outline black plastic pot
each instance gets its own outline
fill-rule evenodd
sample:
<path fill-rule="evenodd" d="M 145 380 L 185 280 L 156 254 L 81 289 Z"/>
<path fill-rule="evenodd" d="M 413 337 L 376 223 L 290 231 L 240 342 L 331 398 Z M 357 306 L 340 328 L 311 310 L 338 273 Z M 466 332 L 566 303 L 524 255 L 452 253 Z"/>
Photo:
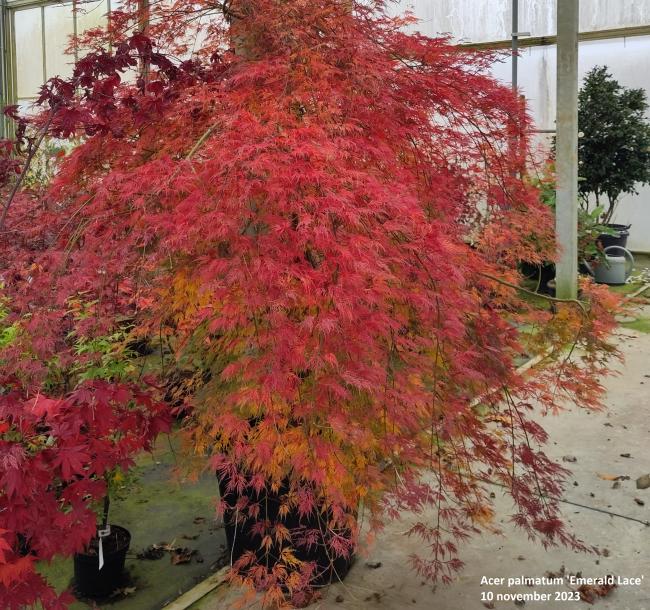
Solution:
<path fill-rule="evenodd" d="M 130 545 L 131 537 L 130 532 L 121 526 L 111 525 L 111 533 L 102 540 L 103 549 L 104 565 L 99 571 L 98 544 L 97 538 L 92 540 L 87 553 L 75 554 L 74 559 L 74 580 L 76 592 L 80 597 L 95 598 L 103 598 L 108 596 L 121 586 L 124 582 L 126 576 L 124 571 L 126 555 Z"/>
<path fill-rule="evenodd" d="M 614 231 L 614 234 L 610 235 L 606 234 L 600 234 L 596 240 L 603 249 L 612 246 L 619 246 L 625 248 L 627 244 L 627 240 L 629 236 L 629 230 L 632 225 L 610 224 L 605 225 Z"/>
<path fill-rule="evenodd" d="M 355 556 L 330 557 L 322 540 L 310 546 L 294 545 L 274 543 L 268 551 L 260 550 L 261 536 L 252 532 L 251 527 L 256 521 L 267 520 L 272 523 L 281 522 L 293 535 L 303 530 L 319 530 L 319 518 L 315 513 L 301 518 L 297 510 L 291 511 L 284 516 L 280 516 L 281 499 L 288 491 L 288 487 L 282 486 L 276 494 L 270 491 L 262 492 L 263 496 L 258 496 L 251 489 L 246 493 L 252 501 L 260 501 L 260 512 L 256 519 L 241 520 L 241 515 L 237 524 L 236 519 L 236 511 L 226 510 L 224 516 L 224 528 L 227 540 L 229 553 L 232 558 L 233 563 L 246 551 L 254 552 L 260 561 L 265 561 L 267 551 L 271 557 L 278 558 L 284 546 L 290 546 L 296 558 L 304 562 L 313 562 L 316 567 L 312 586 L 321 587 L 343 579 L 347 575 Z M 236 492 L 227 492 L 228 479 L 218 477 L 220 495 L 230 507 L 237 504 L 238 497 Z M 339 532 L 342 536 L 347 534 Z"/>
<path fill-rule="evenodd" d="M 18 532 L 17 536 L 18 548 L 18 552 L 19 556 L 24 557 L 31 554 L 34 554 L 33 550 L 32 550 L 30 541 L 26 538 L 24 534 Z"/>
<path fill-rule="evenodd" d="M 524 262 L 520 263 L 520 271 L 527 279 L 537 281 L 537 292 L 541 294 L 549 294 L 548 282 L 555 278 L 555 265 L 552 263 L 546 263 L 541 265 Z"/>

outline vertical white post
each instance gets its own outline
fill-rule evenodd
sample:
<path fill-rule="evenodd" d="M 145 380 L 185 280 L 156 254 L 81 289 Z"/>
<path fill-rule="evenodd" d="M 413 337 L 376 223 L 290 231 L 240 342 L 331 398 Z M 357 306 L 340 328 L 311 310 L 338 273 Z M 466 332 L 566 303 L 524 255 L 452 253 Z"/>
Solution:
<path fill-rule="evenodd" d="M 578 52 L 579 0 L 557 0 L 557 70 L 556 165 L 557 182 L 556 193 L 556 236 L 559 252 L 556 267 L 556 293 L 559 298 L 577 298 L 578 259 L 577 244 L 578 187 L 578 158 L 577 154 L 578 140 Z"/>
<path fill-rule="evenodd" d="M 512 44 L 511 49 L 512 75 L 511 79 L 513 91 L 516 93 L 518 88 L 518 42 L 519 26 L 518 13 L 519 5 L 518 0 L 512 0 L 512 32 L 511 30 Z"/>

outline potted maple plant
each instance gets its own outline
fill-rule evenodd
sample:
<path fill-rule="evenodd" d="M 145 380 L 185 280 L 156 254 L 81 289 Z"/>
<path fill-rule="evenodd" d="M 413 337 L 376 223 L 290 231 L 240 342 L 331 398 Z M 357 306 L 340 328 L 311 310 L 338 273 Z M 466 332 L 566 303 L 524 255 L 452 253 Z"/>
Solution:
<path fill-rule="evenodd" d="M 296 488 L 287 476 L 278 482 L 270 479 L 262 483 L 259 476 L 247 476 L 226 462 L 221 462 L 217 467 L 220 504 L 229 552 L 231 565 L 238 566 L 251 561 L 253 557 L 262 562 L 271 559 L 274 564 L 288 563 L 289 567 L 302 566 L 302 579 L 317 588 L 345 578 L 353 562 L 356 542 L 354 533 L 358 510 L 345 511 L 347 521 L 335 519 L 331 509 L 314 498 L 314 486 L 306 482 Z M 263 417 L 249 419 L 249 434 L 252 439 L 263 422 Z M 335 539 L 337 551 L 332 553 L 332 544 Z M 300 422 L 294 421 L 292 426 L 299 426 Z"/>
<path fill-rule="evenodd" d="M 270 484 L 256 491 L 249 489 L 244 493 L 238 492 L 227 475 L 222 473 L 218 474 L 221 509 L 231 565 L 240 565 L 253 557 L 262 562 L 270 557 L 276 564 L 289 560 L 289 564 L 305 566 L 304 578 L 314 587 L 321 587 L 345 579 L 354 559 L 353 531 L 348 527 L 330 526 L 331 512 L 318 510 L 301 512 L 298 506 L 292 505 L 290 498 L 290 485 L 287 480 L 278 488 Z M 266 533 L 286 527 L 287 537 L 268 538 Z M 330 551 L 333 538 L 338 538 L 341 552 L 335 554 Z M 356 512 L 351 516 L 351 523 L 356 522 Z M 259 527 L 259 523 L 265 523 L 265 530 Z"/>
<path fill-rule="evenodd" d="M 121 470 L 117 469 L 104 476 L 107 492 L 102 501 L 100 514 L 101 520 L 97 527 L 96 535 L 92 538 L 83 551 L 74 555 L 74 580 L 76 593 L 81 597 L 94 598 L 102 598 L 108 596 L 124 584 L 125 576 L 125 564 L 126 556 L 130 546 L 131 534 L 126 528 L 108 522 L 109 515 L 111 490 L 123 477 Z"/>
<path fill-rule="evenodd" d="M 2 384 L 7 390 L 0 398 L 0 457 L 6 466 L 0 473 L 0 485 L 4 492 L 0 497 L 0 565 L 16 578 L 0 581 L 0 599 L 11 601 L 10 608 L 28 607 L 36 600 L 41 600 L 45 606 L 72 602 L 69 592 L 58 594 L 37 571 L 36 561 L 49 561 L 55 557 L 74 556 L 76 586 L 85 596 L 94 597 L 108 594 L 114 590 L 115 578 L 121 577 L 125 552 L 129 537 L 127 530 L 113 526 L 110 534 L 102 539 L 103 569 L 98 571 L 99 548 L 95 507 L 102 502 L 105 508 L 101 525 L 107 530 L 107 485 L 116 472 L 129 469 L 134 453 L 149 449 L 157 433 L 168 428 L 168 417 L 165 409 L 142 390 L 125 384 L 111 385 L 101 381 L 88 382 L 63 398 L 23 396 L 14 381 L 3 377 Z"/>
<path fill-rule="evenodd" d="M 108 522 L 111 499 L 122 499 L 135 482 L 133 472 L 117 466 L 104 473 L 105 495 L 95 508 L 98 518 L 96 533 L 83 550 L 74 554 L 74 588 L 78 596 L 89 598 L 106 598 L 125 583 L 125 560 L 130 546 L 131 534 L 125 527 Z M 112 334 L 91 339 L 80 337 L 75 341 L 75 351 L 77 356 L 84 359 L 74 363 L 72 370 L 79 382 L 102 380 L 106 382 L 126 381 L 133 371 L 135 359 L 141 354 L 130 338 L 127 327 L 121 326 Z M 129 431 L 118 425 L 114 433 L 116 442 L 127 435 Z M 78 317 L 83 315 L 85 305 L 81 300 L 70 304 L 77 312 Z M 132 449 L 137 450 L 145 447 L 137 444 Z"/>

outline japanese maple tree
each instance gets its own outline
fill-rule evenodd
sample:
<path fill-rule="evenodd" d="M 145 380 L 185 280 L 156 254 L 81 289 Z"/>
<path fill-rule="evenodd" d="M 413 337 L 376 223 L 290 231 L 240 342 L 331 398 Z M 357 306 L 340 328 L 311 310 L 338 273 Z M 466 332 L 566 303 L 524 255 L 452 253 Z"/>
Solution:
<path fill-rule="evenodd" d="M 190 363 L 201 374 L 184 427 L 195 454 L 228 481 L 240 500 L 226 510 L 249 519 L 272 561 L 247 553 L 234 564 L 233 575 L 264 592 L 267 603 L 304 601 L 315 567 L 296 558 L 293 548 L 321 543 L 332 557 L 349 554 L 359 542 L 358 516 L 362 506 L 373 529 L 406 511 L 436 510 L 436 522 L 416 522 L 410 532 L 421 536 L 429 552 L 411 560 L 424 577 L 448 579 L 461 567 L 456 544 L 482 528 L 495 529 L 488 480 L 503 485 L 513 497 L 515 522 L 543 543 L 582 546 L 563 526 L 556 506 L 566 472 L 542 453 L 546 435 L 531 413 L 560 410 L 567 399 L 592 409 L 599 405 L 599 377 L 614 351 L 607 342 L 615 303 L 605 290 L 585 282 L 580 302 L 556 302 L 547 311 L 530 307 L 520 291 L 517 262 L 553 259 L 552 221 L 526 176 L 528 120 L 510 91 L 487 75 L 493 55 L 460 50 L 445 40 L 404 33 L 409 19 L 389 17 L 382 0 L 243 0 L 228 2 L 179 0 L 169 3 L 130 4 L 112 16 L 108 30 L 90 33 L 81 43 L 89 48 L 68 80 L 53 78 L 42 88 L 37 118 L 18 116 L 17 140 L 5 146 L 27 159 L 43 137 L 82 138 L 42 193 L 16 188 L 16 155 L 6 157 L 0 175 L 9 182 L 1 232 L 7 258 L 2 272 L 20 333 L 2 355 L 4 371 L 29 398 L 43 385 L 54 353 L 63 365 L 75 359 L 69 336 L 101 336 L 129 319 L 134 337 L 164 340 L 176 360 Z M 320 530 L 291 532 L 281 522 L 258 518 L 264 493 L 281 490 L 285 513 L 322 515 Z M 516 369 L 520 353 L 540 356 L 540 367 L 529 378 Z M 22 587 L 22 575 L 14 570 L 5 587 Z M 83 303 L 85 316 L 71 316 L 69 302 Z"/>

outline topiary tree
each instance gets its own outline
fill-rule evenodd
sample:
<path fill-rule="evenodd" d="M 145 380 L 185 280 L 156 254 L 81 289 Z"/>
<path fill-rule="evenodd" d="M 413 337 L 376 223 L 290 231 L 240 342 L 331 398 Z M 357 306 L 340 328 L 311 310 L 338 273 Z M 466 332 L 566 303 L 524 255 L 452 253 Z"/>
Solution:
<path fill-rule="evenodd" d="M 641 88 L 632 89 L 623 87 L 609 73 L 606 66 L 597 66 L 588 73 L 579 94 L 579 128 L 583 135 L 579 140 L 579 189 L 583 208 L 588 210 L 590 195 L 595 196 L 596 206 L 604 205 L 603 222 L 608 224 L 613 218 L 620 196 L 625 193 L 636 193 L 636 185 L 650 183 L 650 123 L 645 115 L 648 108 L 646 92 Z"/>
<path fill-rule="evenodd" d="M 566 471 L 543 454 L 546 432 L 530 417 L 534 409 L 558 410 L 566 397 L 591 408 L 599 404 L 599 386 L 591 378 L 607 368 L 612 301 L 606 290 L 585 282 L 582 302 L 556 302 L 557 310 L 531 308 L 519 291 L 517 261 L 547 261 L 554 253 L 551 217 L 523 172 L 529 126 L 513 93 L 488 75 L 493 56 L 455 48 L 448 41 L 404 33 L 405 21 L 388 16 L 383 1 L 320 0 L 150 1 L 146 34 L 141 31 L 138 3 L 128 1 L 67 80 L 53 79 L 42 89 L 40 117 L 17 117 L 19 139 L 46 132 L 56 138 L 83 137 L 83 143 L 62 160 L 57 175 L 42 193 L 28 193 L 9 185 L 1 247 L 7 255 L 2 270 L 19 330 L 11 350 L 3 352 L 3 378 L 19 392 L 39 392 L 49 357 L 75 360 L 70 336 L 105 337 L 126 317 L 140 336 L 165 337 L 174 357 L 201 369 L 203 386 L 194 393 L 185 430 L 194 452 L 224 479 L 237 500 L 224 509 L 242 517 L 263 556 L 248 551 L 235 562 L 232 574 L 265 594 L 265 602 L 276 608 L 287 594 L 304 604 L 318 567 L 300 559 L 300 548 L 323 547 L 329 559 L 349 555 L 359 542 L 360 506 L 373 530 L 409 510 L 416 514 L 410 533 L 423 538 L 423 553 L 411 561 L 423 577 L 449 579 L 461 566 L 457 545 L 475 532 L 497 529 L 488 481 L 503 486 L 513 499 L 512 519 L 534 539 L 585 548 L 561 523 L 557 504 Z M 534 378 L 519 372 L 516 359 L 523 352 L 544 356 Z M 277 519 L 264 519 L 263 505 L 270 494 L 282 495 Z M 21 523 L 2 524 L 7 544 L 14 545 Z M 319 527 L 287 528 L 287 512 Z M 16 177 L 16 157 L 6 157 L 2 176 Z M 71 316 L 69 303 L 83 301 L 83 315 Z M 6 577 L 7 592 L 23 578 L 14 572 Z M 519 151 L 511 146 L 514 129 L 524 142 Z M 435 510 L 433 522 L 417 516 L 427 509 Z M 192 58 L 187 58 L 188 40 L 197 40 Z M 563 347 L 572 341 L 581 347 L 566 354 Z M 20 140 L 16 152 L 31 149 Z"/>

